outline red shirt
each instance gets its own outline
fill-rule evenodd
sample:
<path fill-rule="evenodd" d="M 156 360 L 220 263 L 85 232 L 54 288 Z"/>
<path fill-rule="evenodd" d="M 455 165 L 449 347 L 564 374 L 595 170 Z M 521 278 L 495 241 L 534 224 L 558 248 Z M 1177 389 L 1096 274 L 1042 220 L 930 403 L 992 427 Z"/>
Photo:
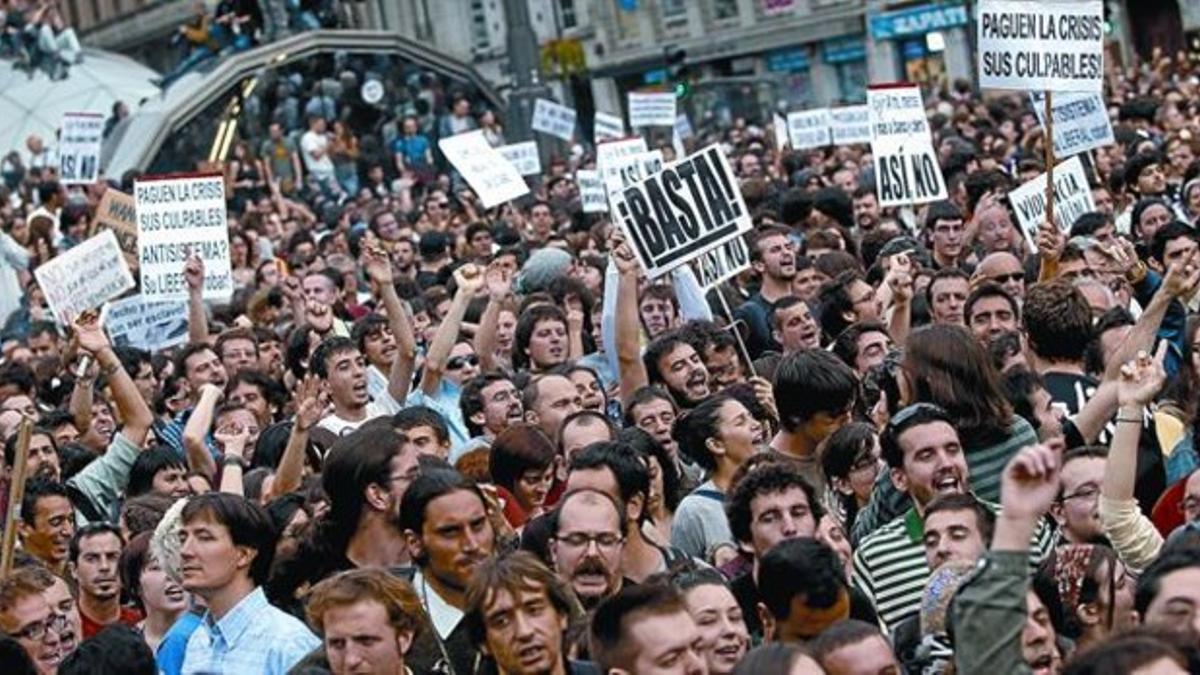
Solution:
<path fill-rule="evenodd" d="M 136 628 L 137 624 L 143 620 L 144 616 L 139 610 L 129 607 L 122 606 L 120 610 L 118 622 L 127 626 Z M 94 621 L 80 608 L 80 614 L 82 622 L 83 640 L 93 636 L 109 624 L 102 624 Z"/>

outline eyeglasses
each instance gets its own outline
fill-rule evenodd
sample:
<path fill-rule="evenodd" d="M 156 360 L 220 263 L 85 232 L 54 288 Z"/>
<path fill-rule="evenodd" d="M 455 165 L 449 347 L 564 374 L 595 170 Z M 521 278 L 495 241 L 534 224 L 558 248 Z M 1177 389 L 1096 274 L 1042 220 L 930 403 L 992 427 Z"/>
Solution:
<path fill-rule="evenodd" d="M 573 549 L 585 549 L 594 543 L 598 550 L 610 552 L 625 542 L 625 538 L 613 533 L 588 534 L 584 533 L 573 533 L 556 537 L 557 542 Z"/>
<path fill-rule="evenodd" d="M 1200 499 L 1192 497 L 1188 497 L 1179 503 L 1179 512 L 1186 514 L 1195 513 L 1200 510 Z"/>
<path fill-rule="evenodd" d="M 473 366 L 477 366 L 480 362 L 477 355 L 472 354 L 470 355 L 466 355 L 454 357 L 448 360 L 445 367 L 449 370 L 458 370 L 463 368 L 468 365 Z"/>
<path fill-rule="evenodd" d="M 1094 500 L 1100 495 L 1100 487 L 1093 484 L 1089 484 L 1080 488 L 1074 492 L 1063 496 L 1060 501 L 1064 502 L 1078 498 L 1089 500 Z"/>
<path fill-rule="evenodd" d="M 17 632 L 10 633 L 10 636 L 18 640 L 42 641 L 45 637 L 48 630 L 52 631 L 56 634 L 61 634 L 68 625 L 68 619 L 66 615 L 55 613 L 50 616 L 46 621 L 38 622 L 31 624 L 22 630 Z"/>
<path fill-rule="evenodd" d="M 1003 284 L 1011 282 L 1023 281 L 1026 275 L 1022 272 L 1012 272 L 1014 273 L 995 275 L 990 278 L 990 280 L 998 284 Z"/>

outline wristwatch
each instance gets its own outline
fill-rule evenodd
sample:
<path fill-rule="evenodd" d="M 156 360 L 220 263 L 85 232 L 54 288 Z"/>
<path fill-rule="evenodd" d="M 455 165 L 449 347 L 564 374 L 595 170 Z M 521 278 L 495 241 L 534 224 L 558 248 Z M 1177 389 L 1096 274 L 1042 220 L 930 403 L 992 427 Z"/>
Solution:
<path fill-rule="evenodd" d="M 237 466 L 244 471 L 247 469 L 247 463 L 242 457 L 226 454 L 222 460 L 222 464 L 227 467 L 233 465 Z"/>

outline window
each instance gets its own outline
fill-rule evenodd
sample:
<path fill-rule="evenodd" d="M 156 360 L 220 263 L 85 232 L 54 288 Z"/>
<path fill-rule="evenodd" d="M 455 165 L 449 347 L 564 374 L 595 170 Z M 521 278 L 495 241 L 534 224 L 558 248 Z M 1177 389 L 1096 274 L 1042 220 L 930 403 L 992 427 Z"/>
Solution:
<path fill-rule="evenodd" d="M 576 27 L 578 23 L 575 4 L 575 0 L 558 0 L 562 27 L 564 29 L 571 29 Z"/>
<path fill-rule="evenodd" d="M 733 19 L 738 16 L 738 0 L 713 0 L 713 4 L 714 16 L 716 20 L 724 20 Z"/>
<path fill-rule="evenodd" d="M 487 50 L 490 46 L 489 33 L 485 8 L 482 0 L 472 0 L 470 9 L 471 13 L 472 28 L 471 33 L 473 45 L 471 46 L 477 51 Z"/>
<path fill-rule="evenodd" d="M 687 8 L 685 0 L 660 0 L 660 5 L 663 18 L 679 18 L 686 15 Z"/>

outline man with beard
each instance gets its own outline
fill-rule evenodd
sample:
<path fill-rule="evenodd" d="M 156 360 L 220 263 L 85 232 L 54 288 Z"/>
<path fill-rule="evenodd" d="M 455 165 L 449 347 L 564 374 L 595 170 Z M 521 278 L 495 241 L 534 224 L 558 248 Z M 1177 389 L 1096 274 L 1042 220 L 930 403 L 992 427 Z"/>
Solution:
<path fill-rule="evenodd" d="M 595 672 L 590 664 L 568 659 L 565 636 L 572 623 L 580 618 L 577 599 L 569 586 L 529 552 L 516 552 L 484 563 L 476 573 L 467 591 L 467 621 L 472 640 L 495 665 L 496 671 L 508 675 L 582 675 Z"/>
<path fill-rule="evenodd" d="M 881 214 L 874 188 L 870 186 L 857 188 L 853 193 L 853 212 L 855 223 L 859 230 L 860 235 L 874 230 L 881 220 Z"/>
<path fill-rule="evenodd" d="M 756 231 L 750 242 L 751 263 L 754 270 L 762 279 L 758 291 L 751 295 L 744 304 L 735 311 L 736 318 L 746 323 L 749 332 L 745 343 L 752 359 L 757 358 L 767 350 L 779 351 L 779 345 L 772 336 L 769 317 L 779 300 L 792 295 L 792 281 L 796 274 L 796 251 L 787 228 L 776 226 L 767 226 Z"/>
<path fill-rule="evenodd" d="M 409 561 L 408 547 L 399 524 L 399 505 L 408 485 L 416 478 L 419 468 L 415 448 L 411 452 L 405 439 L 391 429 L 390 420 L 380 419 L 369 422 L 359 429 L 337 440 L 327 455 L 321 476 L 322 488 L 328 499 L 329 510 L 314 523 L 294 554 L 278 560 L 266 592 L 274 605 L 289 608 L 297 604 L 296 591 L 341 570 L 370 566 L 393 568 L 407 565 Z"/>
<path fill-rule="evenodd" d="M 649 384 L 663 386 L 673 397 L 678 405 L 685 409 L 693 407 L 710 395 L 709 373 L 702 358 L 687 340 L 685 335 L 677 329 L 660 336 L 648 344 L 642 358 L 643 366 Z"/>
<path fill-rule="evenodd" d="M 466 606 L 466 588 L 475 570 L 494 553 L 496 539 L 483 494 L 474 483 L 457 472 L 449 469 L 435 469 L 423 473 L 412 482 L 401 501 L 400 524 L 405 534 L 410 554 L 418 567 L 413 579 L 413 586 L 431 621 L 431 628 L 416 639 L 409 653 L 408 661 L 414 672 L 444 672 L 467 673 L 474 672 L 480 653 L 472 643 L 463 617 Z"/>
<path fill-rule="evenodd" d="M 604 599 L 617 593 L 626 582 L 621 574 L 621 561 L 626 539 L 627 525 L 622 513 L 626 510 L 607 493 L 591 488 L 581 488 L 569 492 L 562 498 L 551 518 L 550 556 L 558 576 L 569 584 L 585 608 L 592 609 Z"/>
<path fill-rule="evenodd" d="M 786 355 L 780 363 L 775 374 L 775 391 L 782 392 L 776 401 L 780 418 L 780 429 L 770 444 L 771 451 L 793 462 L 802 476 L 819 491 L 823 491 L 824 482 L 817 451 L 821 443 L 849 420 L 859 384 L 853 370 L 828 351 L 810 349 Z"/>
<path fill-rule="evenodd" d="M 118 571 L 118 564 L 124 543 L 117 527 L 107 523 L 93 523 L 85 526 L 77 531 L 70 545 L 70 556 L 71 566 L 79 587 L 79 605 L 84 639 L 90 638 L 107 625 L 118 623 L 134 626 L 143 618 L 139 612 L 121 605 L 121 586 Z"/>
<path fill-rule="evenodd" d="M 463 419 L 472 438 L 466 445 L 489 444 L 510 425 L 522 422 L 524 418 L 524 409 L 520 394 L 511 379 L 505 375 L 486 373 L 477 376 L 466 382 L 462 389 L 460 404 Z"/>
<path fill-rule="evenodd" d="M 985 203 L 977 209 L 974 215 L 976 227 L 976 237 L 981 257 L 999 253 L 1022 253 L 1021 248 L 1024 244 L 1024 239 L 1019 233 L 1013 222 L 1012 217 L 1007 207 L 1000 203 L 992 201 Z"/>
<path fill-rule="evenodd" d="M 896 489 L 909 495 L 913 506 L 904 514 L 864 538 L 854 553 L 852 581 L 854 588 L 871 600 L 883 624 L 890 634 L 906 618 L 917 615 L 930 572 L 921 536 L 927 507 L 937 496 L 968 493 L 970 489 L 968 467 L 958 433 L 947 413 L 939 407 L 928 403 L 917 403 L 901 410 L 893 416 L 880 438 L 882 455 L 889 467 L 891 480 Z M 1037 566 L 1051 546 L 1051 532 L 1042 522 L 1037 529 L 1031 564 Z M 995 505 L 983 503 L 995 512 Z"/>

